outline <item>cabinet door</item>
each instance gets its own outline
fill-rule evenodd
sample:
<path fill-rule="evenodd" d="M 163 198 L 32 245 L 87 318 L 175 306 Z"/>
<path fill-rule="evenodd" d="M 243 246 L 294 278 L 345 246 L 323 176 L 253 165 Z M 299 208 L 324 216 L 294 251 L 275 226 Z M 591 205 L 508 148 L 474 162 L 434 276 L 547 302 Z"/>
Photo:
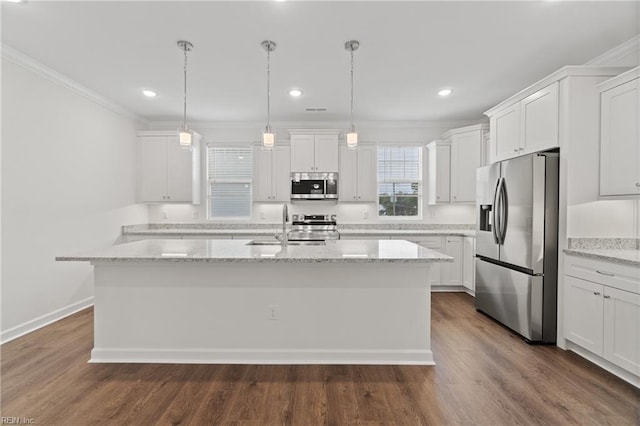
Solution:
<path fill-rule="evenodd" d="M 358 191 L 357 193 L 358 175 L 358 150 L 354 150 L 348 149 L 345 145 L 339 148 L 340 155 L 339 162 L 339 178 L 338 182 L 339 200 L 346 202 L 357 201 Z"/>
<path fill-rule="evenodd" d="M 440 252 L 444 252 L 444 238 L 440 236 L 434 236 L 432 237 L 419 237 L 411 238 L 410 241 L 427 248 Z M 430 286 L 438 286 L 442 285 L 442 266 L 445 263 L 433 263 L 430 267 L 428 280 Z"/>
<path fill-rule="evenodd" d="M 566 315 L 567 339 L 600 356 L 603 356 L 603 286 L 595 283 L 565 275 L 566 297 L 567 308 Z"/>
<path fill-rule="evenodd" d="M 428 156 L 429 156 L 428 163 L 428 204 L 449 203 L 450 199 L 450 160 L 451 156 L 450 149 L 450 145 L 438 144 L 429 147 Z"/>
<path fill-rule="evenodd" d="M 617 195 L 633 195 L 640 194 L 640 148 L 639 115 L 640 79 L 636 79 L 601 93 L 601 152 L 600 175 L 600 195 L 604 196 Z"/>
<path fill-rule="evenodd" d="M 261 147 L 254 147 L 253 149 L 254 163 L 252 185 L 253 201 L 261 202 L 272 201 L 273 194 L 272 191 L 272 159 L 274 150 L 266 150 Z"/>
<path fill-rule="evenodd" d="M 490 144 L 491 146 L 491 162 L 494 162 L 518 156 L 520 152 L 520 104 L 518 103 L 510 107 L 503 109 L 490 118 L 491 138 Z"/>
<path fill-rule="evenodd" d="M 450 175 L 451 185 L 451 202 L 456 203 L 468 203 L 475 202 L 476 194 L 476 170 L 480 165 L 482 134 L 480 130 L 453 135 L 451 143 L 451 171 Z"/>
<path fill-rule="evenodd" d="M 559 104 L 558 93 L 559 83 L 556 82 L 529 96 L 521 101 L 521 146 L 526 153 L 534 152 L 546 149 L 554 148 L 559 146 Z"/>
<path fill-rule="evenodd" d="M 289 146 L 277 146 L 272 152 L 272 174 L 271 172 L 272 182 L 271 186 L 272 190 L 272 201 L 285 202 L 290 200 L 291 189 L 290 166 L 290 154 L 291 150 Z"/>
<path fill-rule="evenodd" d="M 445 237 L 444 253 L 454 258 L 453 263 L 442 263 L 442 285 L 447 286 L 458 286 L 462 285 L 462 270 L 463 266 L 462 264 L 463 254 L 462 237 L 455 236 Z"/>
<path fill-rule="evenodd" d="M 377 180 L 376 171 L 377 151 L 375 147 L 361 147 L 357 149 L 357 200 L 363 202 L 377 202 Z"/>
<path fill-rule="evenodd" d="M 475 238 L 471 237 L 463 237 L 463 278 L 462 283 L 464 287 L 471 291 L 475 291 Z"/>
<path fill-rule="evenodd" d="M 604 287 L 604 357 L 613 363 L 631 372 L 636 375 L 640 375 L 640 295 L 633 293 L 608 287 Z"/>
<path fill-rule="evenodd" d="M 291 135 L 291 172 L 315 172 L 315 140 L 314 135 Z"/>
<path fill-rule="evenodd" d="M 167 186 L 168 182 L 167 167 L 168 163 L 167 152 L 167 143 L 165 137 L 139 137 L 139 158 L 140 162 L 139 175 L 139 202 L 162 202 L 167 201 Z"/>
<path fill-rule="evenodd" d="M 337 135 L 315 135 L 315 171 L 320 172 L 338 172 L 339 164 L 339 158 L 338 149 L 339 143 Z"/>
<path fill-rule="evenodd" d="M 179 145 L 177 138 L 167 138 L 168 172 L 167 196 L 169 201 L 174 202 L 191 202 L 193 198 L 193 150 L 184 148 Z"/>

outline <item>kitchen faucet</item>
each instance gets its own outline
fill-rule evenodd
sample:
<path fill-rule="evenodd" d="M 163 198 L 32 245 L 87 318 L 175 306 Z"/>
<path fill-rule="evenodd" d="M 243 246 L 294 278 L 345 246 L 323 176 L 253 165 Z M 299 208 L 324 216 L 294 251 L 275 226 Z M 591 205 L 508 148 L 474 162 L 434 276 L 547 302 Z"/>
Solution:
<path fill-rule="evenodd" d="M 288 241 L 288 237 L 286 229 L 286 224 L 289 219 L 288 216 L 288 207 L 287 203 L 283 203 L 282 218 L 282 232 L 280 235 L 276 234 L 276 238 L 280 241 L 282 246 L 287 246 Z"/>

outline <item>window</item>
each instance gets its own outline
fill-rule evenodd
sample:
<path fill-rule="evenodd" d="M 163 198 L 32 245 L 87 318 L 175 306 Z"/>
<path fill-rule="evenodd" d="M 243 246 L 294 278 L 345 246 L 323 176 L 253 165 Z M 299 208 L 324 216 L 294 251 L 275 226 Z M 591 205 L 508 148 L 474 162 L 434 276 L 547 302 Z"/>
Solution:
<path fill-rule="evenodd" d="M 402 217 L 419 218 L 421 214 L 422 174 L 421 146 L 398 147 L 378 147 L 377 152 L 378 198 L 379 202 L 378 213 L 380 217 L 390 216 L 395 217 Z"/>
<path fill-rule="evenodd" d="M 249 218 L 251 214 L 252 151 L 250 147 L 241 148 L 217 147 L 207 146 L 207 167 L 208 185 L 207 210 L 209 219 L 220 218 Z"/>

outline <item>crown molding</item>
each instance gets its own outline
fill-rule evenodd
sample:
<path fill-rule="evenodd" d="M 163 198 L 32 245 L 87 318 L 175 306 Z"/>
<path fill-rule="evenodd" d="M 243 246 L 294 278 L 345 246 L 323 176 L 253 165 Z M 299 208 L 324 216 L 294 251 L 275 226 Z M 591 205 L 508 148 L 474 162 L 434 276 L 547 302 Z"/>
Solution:
<path fill-rule="evenodd" d="M 70 90 L 75 93 L 113 112 L 146 125 L 150 125 L 148 121 L 90 89 L 85 86 L 26 55 L 16 49 L 9 46 L 3 43 L 1 46 L 1 57 L 11 61 L 18 65 Z"/>
<path fill-rule="evenodd" d="M 603 54 L 587 62 L 585 65 L 593 65 L 604 66 L 613 63 L 634 53 L 635 52 L 640 63 L 640 35 L 636 35 L 636 36 L 609 50 Z M 634 64 L 639 66 L 639 63 Z"/>

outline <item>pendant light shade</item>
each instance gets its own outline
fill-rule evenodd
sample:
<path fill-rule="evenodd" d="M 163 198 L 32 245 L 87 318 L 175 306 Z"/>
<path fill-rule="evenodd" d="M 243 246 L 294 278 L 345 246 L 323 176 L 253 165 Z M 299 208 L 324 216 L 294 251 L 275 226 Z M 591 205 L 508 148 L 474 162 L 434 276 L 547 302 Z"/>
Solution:
<path fill-rule="evenodd" d="M 275 42 L 269 40 L 265 40 L 260 44 L 267 53 L 267 122 L 263 136 L 263 148 L 269 149 L 274 147 L 275 143 L 275 136 L 271 128 L 270 123 L 270 53 L 275 50 L 276 46 Z"/>
<path fill-rule="evenodd" d="M 351 149 L 356 149 L 358 142 L 358 135 L 354 126 L 353 121 L 354 88 L 354 53 L 359 47 L 359 41 L 355 40 L 350 40 L 345 43 L 345 49 L 350 52 L 351 58 L 350 87 L 351 85 L 350 108 L 350 119 L 351 125 L 350 129 L 346 134 L 346 139 L 347 147 Z"/>
<path fill-rule="evenodd" d="M 178 47 L 184 52 L 184 92 L 183 115 L 183 122 L 181 128 L 178 129 L 178 138 L 180 146 L 191 149 L 193 141 L 193 132 L 188 128 L 186 123 L 187 111 L 187 53 L 193 49 L 193 44 L 187 41 L 181 40 L 177 42 Z"/>

